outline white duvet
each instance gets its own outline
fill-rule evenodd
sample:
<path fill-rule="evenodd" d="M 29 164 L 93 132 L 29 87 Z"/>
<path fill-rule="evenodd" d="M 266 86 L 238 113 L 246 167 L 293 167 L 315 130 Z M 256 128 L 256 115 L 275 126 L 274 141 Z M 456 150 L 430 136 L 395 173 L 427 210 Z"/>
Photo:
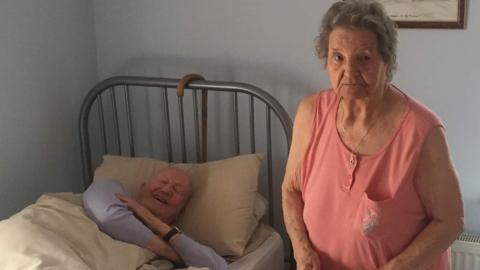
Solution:
<path fill-rule="evenodd" d="M 55 193 L 41 196 L 36 203 L 29 206 L 8 219 L 0 221 L 0 270 L 11 270 L 26 269 L 30 270 L 57 269 L 66 269 L 85 270 L 96 269 L 107 270 L 111 269 L 119 270 L 123 269 L 128 270 L 137 269 L 148 270 L 169 269 L 168 264 L 159 261 L 149 264 L 154 257 L 153 253 L 136 246 L 115 240 L 100 231 L 96 225 L 85 215 L 80 198 L 72 193 Z M 192 267 L 188 269 L 196 269 Z"/>

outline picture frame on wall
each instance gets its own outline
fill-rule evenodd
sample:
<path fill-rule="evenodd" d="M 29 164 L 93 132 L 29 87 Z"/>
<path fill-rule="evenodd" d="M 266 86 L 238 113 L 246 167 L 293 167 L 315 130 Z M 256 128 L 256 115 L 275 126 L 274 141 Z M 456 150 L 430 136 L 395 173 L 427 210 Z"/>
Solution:
<path fill-rule="evenodd" d="M 397 24 L 399 28 L 444 28 L 465 29 L 465 5 L 467 0 L 376 0 L 384 6 L 389 15 Z"/>

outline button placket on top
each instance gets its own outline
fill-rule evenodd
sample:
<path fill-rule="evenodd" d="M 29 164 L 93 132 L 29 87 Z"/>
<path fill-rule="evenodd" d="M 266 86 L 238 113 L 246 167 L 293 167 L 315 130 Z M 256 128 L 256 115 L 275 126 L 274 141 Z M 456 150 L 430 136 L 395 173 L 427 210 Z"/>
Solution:
<path fill-rule="evenodd" d="M 355 170 L 358 164 L 358 158 L 355 154 L 351 153 L 348 159 L 348 172 L 347 179 L 344 180 L 343 187 L 344 191 L 348 192 L 351 190 L 353 183 L 355 174 Z"/>

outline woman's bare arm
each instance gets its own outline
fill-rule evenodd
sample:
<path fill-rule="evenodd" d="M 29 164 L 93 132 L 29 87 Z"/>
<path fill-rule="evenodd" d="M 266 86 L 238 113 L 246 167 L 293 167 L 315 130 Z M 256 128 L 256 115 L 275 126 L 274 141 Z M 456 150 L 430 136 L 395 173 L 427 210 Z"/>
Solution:
<path fill-rule="evenodd" d="M 443 129 L 439 127 L 435 127 L 429 134 L 423 147 L 416 173 L 415 184 L 419 196 L 431 221 L 427 226 L 403 252 L 393 259 L 385 266 L 381 269 L 387 270 L 406 269 L 425 269 L 443 252 L 447 249 L 463 230 L 463 205 L 457 176 L 450 157 Z"/>
<path fill-rule="evenodd" d="M 318 256 L 312 248 L 308 236 L 303 219 L 303 213 L 304 203 L 301 195 L 300 182 L 300 178 L 301 162 L 305 153 L 311 133 L 314 110 L 314 105 L 315 95 L 311 95 L 303 100 L 299 106 L 295 119 L 292 142 L 287 163 L 285 175 L 282 187 L 282 205 L 285 225 L 292 243 L 295 259 L 297 263 L 297 269 L 316 270 L 320 270 L 320 262 Z"/>

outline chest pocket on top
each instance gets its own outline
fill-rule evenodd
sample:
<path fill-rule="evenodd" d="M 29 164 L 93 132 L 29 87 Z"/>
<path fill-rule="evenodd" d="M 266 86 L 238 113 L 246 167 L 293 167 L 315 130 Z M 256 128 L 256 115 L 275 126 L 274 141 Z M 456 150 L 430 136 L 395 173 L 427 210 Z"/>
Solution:
<path fill-rule="evenodd" d="M 356 214 L 356 217 L 354 221 L 354 228 L 362 235 L 370 239 L 374 239 L 378 240 L 387 241 L 391 232 L 389 229 L 393 220 L 395 220 L 393 216 L 393 199 L 388 199 L 379 201 L 371 199 L 365 191 L 361 197 Z"/>

